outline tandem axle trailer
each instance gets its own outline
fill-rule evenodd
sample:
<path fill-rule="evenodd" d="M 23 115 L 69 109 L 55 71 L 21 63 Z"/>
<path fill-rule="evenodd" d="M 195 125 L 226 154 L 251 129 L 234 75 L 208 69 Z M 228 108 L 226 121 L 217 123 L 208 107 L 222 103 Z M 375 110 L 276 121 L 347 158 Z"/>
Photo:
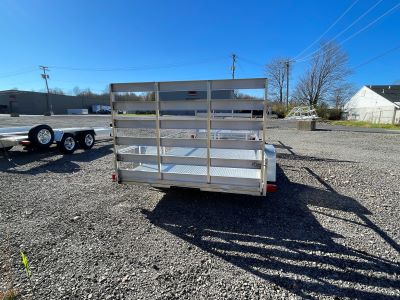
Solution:
<path fill-rule="evenodd" d="M 179 187 L 195 188 L 200 190 L 265 196 L 267 192 L 276 190 L 276 154 L 274 146 L 266 144 L 267 79 L 263 78 L 251 79 L 126 83 L 117 83 L 110 86 L 114 148 L 115 180 L 122 184 L 145 184 L 160 188 Z M 236 92 L 243 89 L 261 90 L 263 98 L 235 99 Z M 138 101 L 138 97 L 129 97 L 129 93 L 147 93 L 154 96 L 154 101 Z M 256 118 L 249 111 L 262 111 L 261 118 Z"/>
<path fill-rule="evenodd" d="M 62 154 L 71 154 L 79 147 L 83 149 L 88 150 L 92 148 L 96 140 L 96 136 L 106 136 L 110 137 L 111 132 L 111 128 L 95 127 L 65 128 L 54 129 L 45 124 L 39 124 L 41 125 L 17 127 L 0 128 L 0 152 L 5 151 L 9 151 L 13 146 L 21 145 L 31 149 L 48 149 L 54 142 Z"/>

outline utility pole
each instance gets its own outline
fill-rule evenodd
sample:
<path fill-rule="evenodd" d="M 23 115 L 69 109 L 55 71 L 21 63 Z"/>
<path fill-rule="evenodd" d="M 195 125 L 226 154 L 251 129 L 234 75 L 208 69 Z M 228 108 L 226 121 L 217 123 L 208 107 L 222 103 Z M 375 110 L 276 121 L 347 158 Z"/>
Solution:
<path fill-rule="evenodd" d="M 232 73 L 232 79 L 235 79 L 235 65 L 237 57 L 236 54 L 233 54 L 231 55 L 232 59 L 231 71 Z M 236 94 L 234 90 L 232 92 L 232 98 L 234 99 L 236 98 Z M 232 110 L 232 115 L 233 117 L 234 110 Z"/>
<path fill-rule="evenodd" d="M 289 74 L 290 62 L 288 59 L 285 63 L 286 67 L 286 110 L 288 110 L 289 100 Z"/>
<path fill-rule="evenodd" d="M 45 81 L 47 91 L 46 98 L 46 105 L 47 111 L 43 114 L 50 117 L 53 113 L 52 105 L 51 105 L 49 97 L 49 90 L 48 83 L 49 75 L 45 72 L 50 70 L 48 68 L 47 66 L 39 66 L 39 67 L 43 72 L 41 75 L 41 76 Z"/>
<path fill-rule="evenodd" d="M 232 79 L 235 79 L 235 68 L 236 58 L 237 58 L 236 54 L 232 54 L 232 64 L 231 68 L 232 74 Z"/>

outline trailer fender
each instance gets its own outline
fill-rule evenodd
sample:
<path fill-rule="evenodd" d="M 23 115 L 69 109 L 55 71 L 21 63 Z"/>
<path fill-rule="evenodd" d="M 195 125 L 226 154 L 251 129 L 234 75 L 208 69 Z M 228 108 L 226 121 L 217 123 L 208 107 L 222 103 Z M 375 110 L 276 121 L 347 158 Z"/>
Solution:
<path fill-rule="evenodd" d="M 267 166 L 266 175 L 266 181 L 269 182 L 276 182 L 276 150 L 274 146 L 272 145 L 265 145 L 265 154 Z"/>

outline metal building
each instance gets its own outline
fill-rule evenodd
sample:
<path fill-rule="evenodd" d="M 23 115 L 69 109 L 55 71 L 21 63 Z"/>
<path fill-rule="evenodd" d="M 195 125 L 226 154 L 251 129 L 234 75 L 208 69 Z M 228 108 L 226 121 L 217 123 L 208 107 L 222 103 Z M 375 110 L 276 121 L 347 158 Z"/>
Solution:
<path fill-rule="evenodd" d="M 400 124 L 400 85 L 371 85 L 362 87 L 345 105 L 344 108 L 345 118 L 349 120 L 365 121 L 374 123 L 391 124 Z"/>
<path fill-rule="evenodd" d="M 87 109 L 90 111 L 93 104 L 109 105 L 109 100 L 107 96 L 103 98 L 99 97 L 72 96 L 53 94 L 49 94 L 49 98 L 47 101 L 47 94 L 38 92 L 11 90 L 4 91 L 0 91 L 0 114 L 10 114 L 12 113 L 34 115 L 42 115 L 48 111 L 49 111 L 48 106 L 51 106 L 54 114 L 67 114 L 67 109 Z"/>

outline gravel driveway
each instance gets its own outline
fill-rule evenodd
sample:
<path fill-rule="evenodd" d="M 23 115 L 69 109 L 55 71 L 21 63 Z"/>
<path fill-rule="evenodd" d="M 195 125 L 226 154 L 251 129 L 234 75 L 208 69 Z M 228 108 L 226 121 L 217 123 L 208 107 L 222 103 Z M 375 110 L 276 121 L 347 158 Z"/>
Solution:
<path fill-rule="evenodd" d="M 73 156 L 61 156 L 56 149 L 42 153 L 28 154 L 17 147 L 10 152 L 8 159 L 0 157 L 0 288 L 5 288 L 12 278 L 23 299 L 284 299 L 288 298 L 369 299 L 398 299 L 400 295 L 400 207 L 400 138 L 394 134 L 330 131 L 301 132 L 291 128 L 272 127 L 267 135 L 278 150 L 278 174 L 279 192 L 264 198 L 176 189 L 165 193 L 145 186 L 120 186 L 111 182 L 112 162 L 112 148 L 110 142 L 100 142 L 89 152 L 77 151 Z M 77 117 L 68 120 L 52 118 L 53 126 L 62 126 L 64 121 L 73 125 L 106 126 L 108 118 L 92 119 Z M 31 262 L 32 281 L 30 285 L 20 262 L 19 250 L 23 250 Z M 0 120 L 0 127 L 12 122 L 3 116 Z"/>

